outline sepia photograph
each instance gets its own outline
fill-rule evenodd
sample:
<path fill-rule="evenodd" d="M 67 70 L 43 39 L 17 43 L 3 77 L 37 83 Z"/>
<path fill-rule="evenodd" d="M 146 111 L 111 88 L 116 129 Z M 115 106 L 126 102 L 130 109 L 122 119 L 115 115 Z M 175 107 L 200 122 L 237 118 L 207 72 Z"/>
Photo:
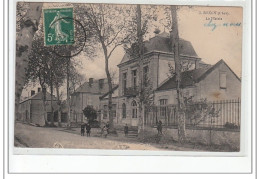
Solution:
<path fill-rule="evenodd" d="M 76 149 L 131 150 L 213 152 L 241 152 L 241 129 L 245 127 L 241 121 L 242 53 L 243 21 L 243 7 L 235 6 L 224 6 L 125 4 L 49 2 L 34 2 L 18 1 L 16 5 L 15 74 L 15 99 L 14 148 L 47 148 Z"/>

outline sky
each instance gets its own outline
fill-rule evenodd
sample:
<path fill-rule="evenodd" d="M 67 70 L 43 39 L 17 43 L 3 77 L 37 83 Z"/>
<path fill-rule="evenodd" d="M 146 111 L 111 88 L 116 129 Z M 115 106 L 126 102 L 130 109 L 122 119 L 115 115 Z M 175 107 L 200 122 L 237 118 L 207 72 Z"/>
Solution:
<path fill-rule="evenodd" d="M 214 64 L 221 59 L 225 60 L 225 61 L 240 78 L 241 76 L 242 46 L 242 8 L 224 7 L 195 7 L 191 8 L 185 7 L 181 7 L 178 11 L 178 16 L 179 34 L 180 38 L 190 41 L 199 57 L 206 63 L 210 64 Z M 87 57 L 80 55 L 74 59 L 81 61 L 83 69 L 79 70 L 84 74 L 86 74 L 87 78 L 101 78 L 105 77 L 105 70 L 104 57 L 101 52 L 98 57 L 93 60 L 91 60 Z M 124 52 L 123 48 L 119 47 L 113 54 L 109 63 L 112 70 L 118 71 L 118 65 L 122 59 Z M 206 20 L 207 16 L 209 18 L 213 17 L 218 18 L 222 18 L 222 20 L 213 20 L 211 24 L 215 23 L 220 26 L 218 26 L 212 31 L 213 28 L 204 25 L 209 23 L 209 20 Z M 221 12 L 221 15 L 208 15 L 202 13 L 208 13 L 205 11 L 214 11 Z M 167 33 L 169 31 L 157 22 L 155 24 L 163 33 L 164 29 Z M 241 23 L 241 26 L 234 26 L 234 24 L 231 25 L 230 23 Z M 153 31 L 146 36 L 150 37 L 154 36 Z M 223 23 L 229 23 L 228 27 L 224 26 L 223 27 Z M 162 10 L 159 16 L 163 17 Z M 228 12 L 228 15 L 224 14 Z"/>
<path fill-rule="evenodd" d="M 237 75 L 239 77 L 241 77 L 242 53 L 242 44 L 243 12 L 241 7 L 218 7 L 196 6 L 189 7 L 187 6 L 180 6 L 177 12 L 178 18 L 178 29 L 180 38 L 190 41 L 197 54 L 205 63 L 215 65 L 219 60 L 223 59 Z M 97 51 L 97 57 L 90 59 L 82 53 L 72 59 L 78 61 L 82 64 L 78 69 L 80 73 L 84 75 L 86 79 L 91 78 L 97 79 L 102 78 L 106 78 L 103 51 Z M 162 6 L 157 6 L 158 19 L 161 19 L 161 21 L 158 20 L 149 26 L 149 33 L 147 34 L 145 39 L 149 39 L 155 35 L 153 32 L 156 27 L 163 31 L 168 32 L 168 29 L 164 27 L 161 23 L 165 24 L 164 22 L 166 18 Z M 117 66 L 123 58 L 124 52 L 123 47 L 118 47 L 113 53 L 109 62 L 110 70 L 116 72 L 116 76 L 118 79 L 118 68 Z M 24 90 L 22 96 L 28 96 L 28 94 L 31 89 L 31 87 L 26 90 Z M 124 8 L 128 8 L 126 4 Z"/>

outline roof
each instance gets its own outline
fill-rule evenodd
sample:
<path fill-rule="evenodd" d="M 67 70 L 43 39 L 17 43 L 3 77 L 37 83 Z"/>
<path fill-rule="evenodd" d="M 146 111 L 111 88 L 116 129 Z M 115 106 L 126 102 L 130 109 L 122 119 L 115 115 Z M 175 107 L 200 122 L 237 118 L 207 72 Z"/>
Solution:
<path fill-rule="evenodd" d="M 100 88 L 99 84 L 99 80 L 94 80 L 92 85 L 89 84 L 89 82 L 86 82 L 76 89 L 75 93 L 87 93 L 100 94 L 104 94 L 109 91 L 109 88 L 107 80 L 104 79 L 104 83 L 102 88 Z M 114 84 L 113 86 L 115 86 Z"/>
<path fill-rule="evenodd" d="M 180 87 L 183 88 L 187 87 L 192 86 L 196 83 L 200 82 L 202 80 L 214 70 L 219 66 L 219 65 L 224 63 L 239 80 L 240 80 L 237 76 L 229 67 L 224 61 L 225 60 L 221 60 L 211 67 L 211 65 L 207 66 L 197 69 L 186 71 L 181 73 L 181 82 Z M 173 89 L 177 88 L 176 75 L 167 80 L 162 84 L 158 87 L 156 91 L 164 90 Z"/>
<path fill-rule="evenodd" d="M 42 100 L 43 98 L 43 92 L 41 92 L 43 91 L 39 92 L 19 102 L 22 103 L 29 100 Z M 50 101 L 51 99 L 51 94 L 48 92 L 46 92 L 46 101 Z M 53 99 L 54 101 L 57 100 L 55 96 L 53 94 Z"/>
<path fill-rule="evenodd" d="M 157 35 L 144 42 L 145 49 L 145 53 L 148 53 L 153 51 L 170 52 L 172 53 L 171 48 L 170 40 L 170 36 L 169 33 L 164 32 L 162 33 Z M 185 56 L 193 57 L 198 58 L 198 56 L 195 51 L 191 43 L 191 42 L 185 40 L 180 38 L 179 41 L 179 47 L 180 55 Z M 130 55 L 127 53 L 126 52 L 120 64 L 130 60 Z"/>
<path fill-rule="evenodd" d="M 106 98 L 110 93 L 114 94 L 114 92 L 118 89 L 119 85 L 117 85 L 113 88 L 112 89 L 112 90 L 99 97 L 100 99 L 101 100 Z"/>

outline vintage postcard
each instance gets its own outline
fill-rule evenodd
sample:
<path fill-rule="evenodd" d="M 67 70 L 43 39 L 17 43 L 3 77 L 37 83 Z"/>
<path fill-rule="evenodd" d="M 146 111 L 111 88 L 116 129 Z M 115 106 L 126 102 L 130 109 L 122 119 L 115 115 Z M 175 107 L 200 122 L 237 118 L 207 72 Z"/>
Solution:
<path fill-rule="evenodd" d="M 241 118 L 242 44 L 243 31 L 243 8 L 236 6 L 202 6 L 131 4 L 110 4 L 27 2 L 16 3 L 16 60 L 14 146 L 16 148 L 51 148 L 162 151 L 239 152 L 241 142 L 240 131 L 244 127 Z"/>

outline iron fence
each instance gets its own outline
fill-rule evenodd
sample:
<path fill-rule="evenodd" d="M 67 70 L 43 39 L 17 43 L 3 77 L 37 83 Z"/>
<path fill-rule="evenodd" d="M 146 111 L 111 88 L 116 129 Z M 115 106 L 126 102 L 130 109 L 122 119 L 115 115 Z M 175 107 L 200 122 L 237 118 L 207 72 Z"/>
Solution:
<path fill-rule="evenodd" d="M 236 129 L 237 129 L 239 130 L 240 126 L 241 114 L 240 116 L 241 110 L 241 103 L 240 99 L 232 99 L 234 100 L 229 100 L 213 101 L 207 102 L 207 106 L 209 106 L 216 111 L 216 115 L 208 115 L 201 120 L 194 122 L 194 119 L 186 116 L 186 124 L 184 124 L 188 127 L 203 128 Z M 164 105 L 160 106 L 151 106 L 150 108 L 145 110 L 145 114 L 144 123 L 147 126 L 155 126 L 159 120 L 162 121 L 162 122 L 164 126 L 173 127 L 178 125 L 178 120 L 176 116 L 177 109 L 177 105 Z M 191 104 L 194 105 L 200 105 L 198 104 Z"/>

